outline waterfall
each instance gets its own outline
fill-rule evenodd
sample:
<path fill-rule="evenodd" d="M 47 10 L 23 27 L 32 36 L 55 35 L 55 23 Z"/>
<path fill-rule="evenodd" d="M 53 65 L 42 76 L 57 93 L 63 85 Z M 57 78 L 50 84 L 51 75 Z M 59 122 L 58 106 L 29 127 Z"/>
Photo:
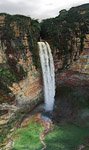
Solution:
<path fill-rule="evenodd" d="M 47 42 L 38 42 L 39 50 L 40 59 L 41 63 L 43 77 L 44 89 L 44 93 L 45 107 L 45 111 L 52 111 L 53 109 L 54 104 L 55 88 L 55 79 L 54 64 L 53 59 L 50 46 L 49 45 Z"/>

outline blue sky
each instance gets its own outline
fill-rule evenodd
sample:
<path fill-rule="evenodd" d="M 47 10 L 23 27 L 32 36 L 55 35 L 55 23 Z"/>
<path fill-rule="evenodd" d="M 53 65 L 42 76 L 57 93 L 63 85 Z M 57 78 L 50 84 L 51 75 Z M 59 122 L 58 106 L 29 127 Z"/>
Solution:
<path fill-rule="evenodd" d="M 32 18 L 41 19 L 39 20 L 46 18 L 54 17 L 58 15 L 60 10 L 64 9 L 68 9 L 67 10 L 72 7 L 75 6 L 86 3 L 89 3 L 89 0 L 0 0 L 0 13 L 3 12 L 9 13 L 12 14 L 21 14 L 32 17 Z"/>

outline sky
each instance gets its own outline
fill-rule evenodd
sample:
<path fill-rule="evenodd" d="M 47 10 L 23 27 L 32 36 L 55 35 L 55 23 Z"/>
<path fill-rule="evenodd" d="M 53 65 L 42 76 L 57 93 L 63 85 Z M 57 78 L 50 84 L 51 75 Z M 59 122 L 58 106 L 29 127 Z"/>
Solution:
<path fill-rule="evenodd" d="M 72 7 L 87 3 L 89 3 L 89 0 L 0 0 L 0 13 L 5 12 L 5 13 L 14 14 L 21 14 L 23 15 L 33 17 L 31 18 L 42 20 L 42 19 L 54 17 L 58 15 L 60 10 L 64 9 L 68 9 L 67 10 Z"/>

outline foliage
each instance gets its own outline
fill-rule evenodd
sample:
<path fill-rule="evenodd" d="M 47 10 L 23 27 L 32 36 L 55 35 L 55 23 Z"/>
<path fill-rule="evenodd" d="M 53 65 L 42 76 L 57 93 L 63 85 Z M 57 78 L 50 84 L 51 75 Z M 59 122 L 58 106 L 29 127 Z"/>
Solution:
<path fill-rule="evenodd" d="M 34 122 L 31 122 L 28 127 L 24 128 L 18 129 L 15 134 L 16 137 L 19 136 L 19 138 L 16 138 L 15 143 L 15 145 L 13 149 L 14 150 L 14 149 L 23 150 L 25 149 L 30 150 L 28 149 L 33 150 L 39 149 L 39 145 L 41 149 L 41 143 L 40 142 L 39 135 L 42 130 L 42 126 L 41 126 L 38 124 Z"/>
<path fill-rule="evenodd" d="M 16 82 L 17 80 L 17 79 L 15 75 L 15 74 L 12 73 L 9 68 L 0 68 L 0 79 L 4 81 L 5 83 L 9 84 L 13 82 Z"/>
<path fill-rule="evenodd" d="M 89 132 L 89 128 L 85 128 L 76 126 L 72 124 L 65 124 L 61 126 L 56 126 L 54 132 L 49 134 L 47 138 L 48 148 L 48 150 L 55 150 L 53 149 L 57 150 L 61 149 L 62 150 L 73 150 L 78 148 L 80 146 L 78 145 L 84 144 L 84 139 L 89 135 L 88 132 Z"/>
<path fill-rule="evenodd" d="M 78 145 L 84 144 L 85 140 L 86 137 L 89 136 L 89 128 L 81 127 L 71 124 L 66 124 L 62 125 L 56 125 L 54 126 L 54 130 L 50 133 L 48 134 L 46 138 L 47 150 L 65 150 L 73 150 L 78 148 L 80 146 Z M 31 122 L 28 127 L 19 129 L 17 131 L 15 134 L 15 144 L 13 150 L 15 149 L 18 150 L 25 150 L 23 149 L 30 150 L 38 150 L 42 148 L 42 146 L 39 139 L 39 135 L 42 130 L 43 130 L 41 126 L 34 122 Z"/>
<path fill-rule="evenodd" d="M 32 53 L 33 62 L 36 67 L 38 68 L 39 66 L 39 53 L 37 43 L 40 37 L 40 33 L 39 35 L 41 28 L 40 30 L 40 26 L 37 20 L 33 20 L 32 19 L 31 24 L 28 36 L 29 48 Z"/>

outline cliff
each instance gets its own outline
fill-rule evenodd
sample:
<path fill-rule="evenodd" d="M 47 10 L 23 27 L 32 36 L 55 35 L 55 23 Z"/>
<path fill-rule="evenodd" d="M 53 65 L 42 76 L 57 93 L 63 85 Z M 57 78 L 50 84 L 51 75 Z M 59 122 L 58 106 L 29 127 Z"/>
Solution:
<path fill-rule="evenodd" d="M 83 51 L 76 62 L 73 63 L 70 68 L 71 69 L 74 71 L 77 71 L 81 73 L 89 74 L 89 34 L 86 34 L 86 38 L 84 40 L 84 46 Z"/>
<path fill-rule="evenodd" d="M 56 18 L 52 18 L 48 19 L 42 21 L 41 26 L 41 35 L 43 39 L 48 41 L 50 44 L 53 51 L 54 58 L 56 71 L 56 74 L 60 73 L 60 71 L 61 71 L 68 68 L 78 59 L 80 54 L 84 51 L 84 45 L 86 44 L 88 50 L 89 46 L 86 39 L 88 38 L 89 40 L 89 37 L 87 36 L 89 32 L 89 4 L 85 4 L 77 7 L 74 7 L 67 11 L 65 10 L 60 11 L 58 16 Z"/>
<path fill-rule="evenodd" d="M 19 15 L 15 15 L 13 16 L 6 14 L 0 14 L 0 104 L 6 103 L 10 104 L 14 104 L 18 106 L 21 106 L 26 103 L 28 104 L 32 100 L 39 98 L 42 92 L 42 87 L 39 58 L 38 51 L 37 41 L 39 40 L 40 34 L 40 26 L 37 20 L 32 20 L 31 18 Z"/>
<path fill-rule="evenodd" d="M 56 77 L 56 91 L 55 110 L 54 112 L 56 113 L 55 117 L 57 122 L 63 119 L 69 121 L 67 120 L 75 121 L 79 114 L 81 109 L 89 108 L 89 4 L 85 4 L 77 7 L 74 7 L 69 10 L 64 10 L 60 11 L 58 16 L 57 17 L 44 20 L 41 23 L 41 35 L 42 39 L 47 40 L 50 45 L 51 46 L 54 58 Z M 86 120 L 89 121 L 88 117 Z M 78 120 L 80 119 L 79 117 Z"/>

